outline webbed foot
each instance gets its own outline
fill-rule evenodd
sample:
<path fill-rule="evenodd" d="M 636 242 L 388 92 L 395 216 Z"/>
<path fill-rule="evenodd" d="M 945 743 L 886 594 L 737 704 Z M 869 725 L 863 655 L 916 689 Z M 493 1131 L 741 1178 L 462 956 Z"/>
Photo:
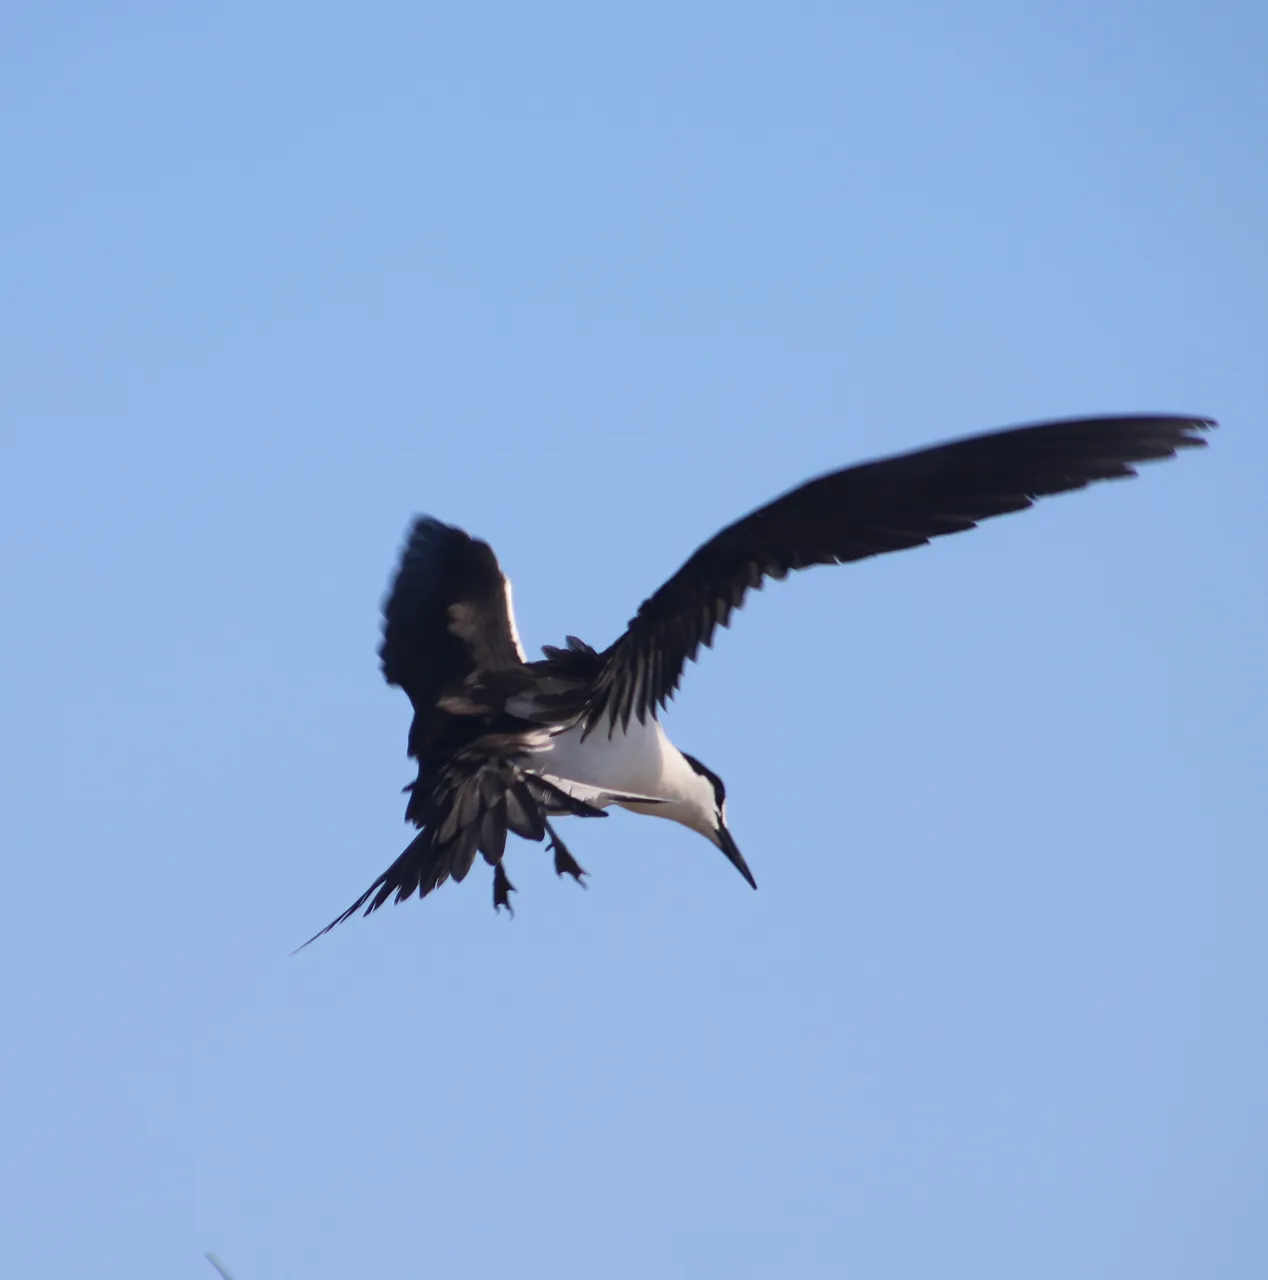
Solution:
<path fill-rule="evenodd" d="M 512 919 L 514 915 L 514 910 L 509 900 L 509 894 L 516 891 L 505 871 L 500 860 L 494 867 L 494 875 L 493 896 L 495 912 L 505 905 Z"/>
<path fill-rule="evenodd" d="M 552 850 L 554 854 L 554 867 L 558 877 L 568 873 L 584 888 L 586 887 L 583 878 L 587 873 L 576 861 L 561 840 L 552 826 L 547 822 L 546 827 L 549 837 L 548 849 Z"/>

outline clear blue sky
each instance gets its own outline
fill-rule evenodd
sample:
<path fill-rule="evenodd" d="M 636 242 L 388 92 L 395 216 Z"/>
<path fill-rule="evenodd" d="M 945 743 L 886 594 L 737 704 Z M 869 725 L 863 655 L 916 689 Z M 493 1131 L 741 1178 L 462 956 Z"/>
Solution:
<path fill-rule="evenodd" d="M 1268 854 L 1264 724 L 1268 714 L 1268 10 L 1260 3 L 539 3 L 20 5 L 0 17 L 0 369 L 4 883 L 0 1253 L 11 1276 L 215 1280 L 201 1251 L 215 1249 L 238 1280 L 727 1277 L 1188 1279 L 1268 1276 Z M 1211 449 L 923 550 L 769 587 L 690 673 L 668 721 L 676 739 L 728 779 L 732 824 L 761 892 L 696 835 L 624 813 L 571 831 L 590 891 L 556 880 L 540 846 L 511 849 L 518 916 L 493 915 L 488 872 L 287 953 L 352 899 L 402 848 L 407 700 L 377 673 L 378 606 L 409 518 L 426 510 L 490 539 L 514 581 L 525 643 L 612 639 L 642 597 L 722 523 L 819 470 L 960 434 L 1049 416 L 1141 408 L 1217 415 Z"/>

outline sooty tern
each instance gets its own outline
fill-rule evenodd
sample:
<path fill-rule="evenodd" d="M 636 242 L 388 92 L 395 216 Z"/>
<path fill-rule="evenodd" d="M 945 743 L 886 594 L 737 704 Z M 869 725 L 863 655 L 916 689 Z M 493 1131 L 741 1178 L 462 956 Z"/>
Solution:
<path fill-rule="evenodd" d="M 583 872 L 550 822 L 561 815 L 602 816 L 611 805 L 680 822 L 713 842 L 754 889 L 755 880 L 726 825 L 726 790 L 715 772 L 669 743 L 656 716 L 677 689 L 684 667 L 729 619 L 749 589 L 808 566 L 849 562 L 916 546 L 1097 481 L 1134 476 L 1133 464 L 1172 457 L 1182 448 L 1200 446 L 1212 419 L 1154 415 L 1058 421 L 998 431 L 832 472 L 810 481 L 735 522 L 704 543 L 638 610 L 624 634 L 601 653 L 572 636 L 565 648 L 543 647 L 544 659 L 528 661 L 516 630 L 509 583 L 489 545 L 432 518 L 416 519 L 384 608 L 382 667 L 387 683 L 403 688 L 414 706 L 407 751 L 418 763 L 405 814 L 421 831 L 392 865 L 316 938 L 364 908 L 367 916 L 391 898 L 423 897 L 447 879 L 464 880 L 479 852 L 493 868 L 494 909 L 511 905 L 503 859 L 508 831 L 533 842 L 548 839 L 556 871 L 581 881 Z"/>

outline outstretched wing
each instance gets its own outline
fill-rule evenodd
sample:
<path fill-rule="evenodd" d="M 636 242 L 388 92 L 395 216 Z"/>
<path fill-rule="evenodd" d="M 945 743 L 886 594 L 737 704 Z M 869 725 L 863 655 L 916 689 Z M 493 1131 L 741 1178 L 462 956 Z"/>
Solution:
<path fill-rule="evenodd" d="M 430 517 L 419 517 L 413 525 L 384 608 L 384 632 L 380 652 L 386 682 L 404 688 L 416 712 L 410 732 L 409 754 L 417 757 L 437 725 L 436 709 L 439 698 L 476 670 L 498 670 L 516 666 L 524 661 L 513 617 L 510 588 L 489 545 Z"/>
<path fill-rule="evenodd" d="M 1039 497 L 1080 489 L 1094 482 L 1135 475 L 1133 464 L 1174 456 L 1178 450 L 1205 444 L 1199 433 L 1216 425 L 1212 419 L 1156 415 L 1059 421 L 1016 428 L 970 438 L 829 473 L 803 485 L 727 527 L 701 547 L 641 606 L 625 632 L 606 652 L 586 717 L 591 729 L 607 714 L 610 728 L 655 714 L 677 688 L 685 665 L 741 605 L 748 590 L 812 565 L 843 563 L 921 545 L 936 537 L 971 529 L 982 520 L 1029 507 Z"/>

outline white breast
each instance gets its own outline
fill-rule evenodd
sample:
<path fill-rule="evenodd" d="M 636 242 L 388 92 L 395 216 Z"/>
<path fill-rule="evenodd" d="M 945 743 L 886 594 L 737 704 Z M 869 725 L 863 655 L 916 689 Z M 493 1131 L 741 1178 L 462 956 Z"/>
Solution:
<path fill-rule="evenodd" d="M 632 720 L 628 733 L 616 732 L 609 738 L 603 726 L 596 727 L 583 741 L 580 725 L 553 736 L 549 745 L 535 756 L 533 768 L 580 797 L 601 805 L 637 797 L 666 801 L 681 800 L 693 791 L 698 778 L 678 750 L 668 741 L 658 721 L 651 718 L 644 725 Z M 605 799 L 593 798 L 603 792 Z"/>

